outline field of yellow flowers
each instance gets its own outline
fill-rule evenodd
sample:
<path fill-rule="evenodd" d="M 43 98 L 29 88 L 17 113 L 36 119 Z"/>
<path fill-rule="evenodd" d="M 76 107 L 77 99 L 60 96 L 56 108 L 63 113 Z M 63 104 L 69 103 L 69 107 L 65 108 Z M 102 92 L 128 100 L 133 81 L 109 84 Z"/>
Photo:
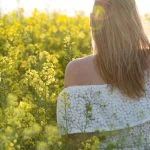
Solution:
<path fill-rule="evenodd" d="M 75 17 L 71 17 L 55 12 L 51 14 L 46 14 L 35 9 L 31 17 L 25 17 L 21 8 L 19 12 L 15 11 L 5 15 L 1 15 L 0 20 L 0 150 L 35 150 L 33 149 L 42 150 L 70 150 L 69 146 L 71 143 L 60 138 L 56 124 L 56 107 L 57 97 L 63 86 L 64 73 L 67 63 L 73 59 L 91 54 L 91 46 L 90 29 L 89 18 L 78 12 Z"/>

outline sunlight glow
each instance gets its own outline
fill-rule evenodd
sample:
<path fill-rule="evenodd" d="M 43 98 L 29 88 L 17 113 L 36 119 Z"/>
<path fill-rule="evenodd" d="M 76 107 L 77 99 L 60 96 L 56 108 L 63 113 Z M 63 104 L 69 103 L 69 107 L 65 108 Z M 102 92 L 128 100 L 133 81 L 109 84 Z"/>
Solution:
<path fill-rule="evenodd" d="M 94 1 L 95 0 L 18 0 L 19 2 L 19 7 L 21 7 L 25 9 L 25 13 L 26 15 L 30 15 L 31 14 L 33 9 L 36 8 L 42 11 L 48 10 L 49 12 L 55 10 L 59 10 L 63 11 L 69 15 L 73 15 L 74 13 L 74 11 L 84 11 L 88 16 L 90 12 L 91 12 Z M 17 0 L 0 0 L 0 8 L 3 13 L 9 12 L 12 10 L 16 9 L 18 5 L 17 4 Z M 150 0 L 136 0 L 140 14 L 142 15 L 149 12 L 150 14 Z"/>

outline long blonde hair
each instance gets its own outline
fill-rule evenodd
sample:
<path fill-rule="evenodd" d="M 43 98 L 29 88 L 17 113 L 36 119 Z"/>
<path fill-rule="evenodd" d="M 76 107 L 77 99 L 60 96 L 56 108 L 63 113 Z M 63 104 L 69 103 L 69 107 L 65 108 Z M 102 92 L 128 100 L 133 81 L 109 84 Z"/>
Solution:
<path fill-rule="evenodd" d="M 94 5 L 92 14 L 91 15 L 91 26 L 92 36 L 94 47 L 93 53 L 95 56 L 95 64 L 97 67 L 100 75 L 107 85 L 111 85 L 111 89 L 115 88 L 119 88 L 121 92 L 131 98 L 138 98 L 144 96 L 145 92 L 145 71 L 149 69 L 148 61 L 150 48 L 150 44 L 148 38 L 145 33 L 138 13 L 136 5 L 135 0 L 97 0 Z"/>

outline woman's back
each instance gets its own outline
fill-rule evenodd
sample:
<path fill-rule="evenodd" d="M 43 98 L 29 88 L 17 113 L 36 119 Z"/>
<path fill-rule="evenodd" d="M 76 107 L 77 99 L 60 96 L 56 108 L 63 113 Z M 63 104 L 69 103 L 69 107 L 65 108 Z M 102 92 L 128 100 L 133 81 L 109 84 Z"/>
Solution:
<path fill-rule="evenodd" d="M 138 149 L 139 144 L 141 146 L 139 149 L 150 149 L 149 145 L 150 143 L 150 100 L 149 63 L 150 43 L 145 33 L 139 16 L 137 10 L 135 0 L 95 0 L 93 10 L 90 17 L 93 51 L 93 55 L 86 57 L 83 59 L 79 59 L 72 62 L 67 66 L 65 76 L 65 88 L 58 97 L 57 116 L 57 120 L 62 134 L 85 133 L 95 133 L 97 130 L 102 132 L 109 133 L 108 141 L 117 141 L 118 145 L 118 149 Z M 101 147 L 105 147 L 105 143 Z"/>
<path fill-rule="evenodd" d="M 101 150 L 108 145 L 108 143 L 112 142 L 121 144 L 117 146 L 121 149 L 124 149 L 119 146 L 130 149 L 137 148 L 140 144 L 140 150 L 145 148 L 150 145 L 150 88 L 150 84 L 149 77 L 147 73 L 145 73 L 145 77 L 146 85 L 145 83 L 146 94 L 145 96 L 135 100 L 129 98 L 129 97 L 122 95 L 120 91 L 116 89 L 112 93 L 107 84 L 103 84 L 103 81 L 97 79 L 91 82 L 90 77 L 82 80 L 82 76 L 80 74 L 80 79 L 76 79 L 76 83 L 78 81 L 78 85 L 74 85 L 64 88 L 60 94 L 58 98 L 57 111 L 57 121 L 62 135 L 68 134 L 79 133 L 92 133 L 98 131 L 106 133 L 108 135 L 105 142 L 101 146 Z M 92 56 L 90 56 L 83 59 L 78 60 L 79 66 L 87 65 L 87 61 L 91 64 L 89 67 L 96 78 L 96 70 L 94 73 L 94 68 L 92 68 Z M 82 69 L 85 74 L 88 74 L 85 68 Z M 79 81 L 86 81 L 80 84 Z M 85 83 L 87 80 L 90 83 Z"/>

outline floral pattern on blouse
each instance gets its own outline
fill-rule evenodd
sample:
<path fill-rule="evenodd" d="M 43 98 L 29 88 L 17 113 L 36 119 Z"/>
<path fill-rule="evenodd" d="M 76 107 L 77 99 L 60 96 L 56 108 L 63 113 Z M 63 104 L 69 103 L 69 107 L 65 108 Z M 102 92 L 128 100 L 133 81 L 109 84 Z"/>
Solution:
<path fill-rule="evenodd" d="M 57 122 L 61 135 L 69 134 L 74 133 L 85 133 L 98 131 L 102 132 L 106 132 L 111 133 L 106 140 L 101 146 L 101 150 L 106 147 L 106 143 L 111 142 L 118 143 L 118 149 L 125 149 L 132 150 L 130 149 L 150 150 L 150 83 L 148 80 L 145 87 L 146 89 L 146 95 L 138 100 L 133 100 L 123 95 L 117 90 L 110 92 L 107 85 L 91 85 L 73 86 L 65 88 L 61 92 L 58 97 L 57 106 Z M 116 131 L 117 134 L 112 133 Z"/>

